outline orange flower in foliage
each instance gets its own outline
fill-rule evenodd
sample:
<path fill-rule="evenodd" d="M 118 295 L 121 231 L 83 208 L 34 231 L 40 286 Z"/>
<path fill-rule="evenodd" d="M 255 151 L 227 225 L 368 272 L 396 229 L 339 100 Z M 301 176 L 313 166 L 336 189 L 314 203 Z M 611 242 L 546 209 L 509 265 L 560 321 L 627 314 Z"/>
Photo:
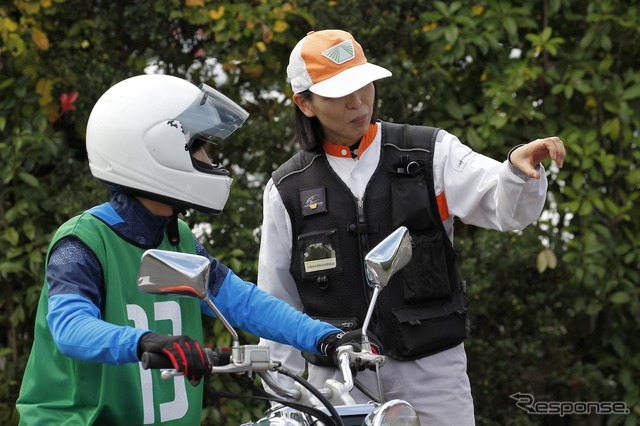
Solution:
<path fill-rule="evenodd" d="M 68 111 L 74 110 L 77 108 L 74 104 L 78 97 L 78 93 L 79 92 L 75 91 L 69 94 L 65 93 L 60 94 L 60 99 L 61 113 L 64 113 Z"/>

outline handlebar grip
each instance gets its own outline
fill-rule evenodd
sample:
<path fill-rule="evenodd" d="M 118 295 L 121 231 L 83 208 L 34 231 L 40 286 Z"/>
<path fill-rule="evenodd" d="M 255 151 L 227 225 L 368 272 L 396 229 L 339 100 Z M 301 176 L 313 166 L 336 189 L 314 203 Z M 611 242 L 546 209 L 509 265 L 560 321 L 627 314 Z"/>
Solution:
<path fill-rule="evenodd" d="M 144 369 L 173 369 L 174 367 L 170 359 L 160 354 L 155 353 L 151 352 L 143 352 L 140 360 L 141 364 Z"/>
<path fill-rule="evenodd" d="M 140 361 L 144 369 L 175 369 L 170 359 L 163 355 L 152 352 L 143 352 Z M 205 354 L 210 366 L 223 366 L 231 363 L 231 350 L 228 348 L 223 348 L 217 347 L 213 349 L 206 347 L 204 349 Z"/>

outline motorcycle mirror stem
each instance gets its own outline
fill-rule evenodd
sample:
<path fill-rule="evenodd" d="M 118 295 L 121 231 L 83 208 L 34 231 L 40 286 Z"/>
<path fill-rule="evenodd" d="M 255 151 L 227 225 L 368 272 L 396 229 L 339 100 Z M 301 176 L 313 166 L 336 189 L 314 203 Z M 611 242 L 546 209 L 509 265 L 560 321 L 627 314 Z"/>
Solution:
<path fill-rule="evenodd" d="M 168 295 L 198 298 L 205 302 L 223 324 L 225 328 L 232 336 L 232 359 L 241 359 L 239 338 L 237 333 L 211 300 L 208 294 L 208 281 L 210 270 L 210 262 L 208 258 L 192 254 L 154 249 L 149 249 L 143 253 L 138 274 L 138 289 L 145 293 L 160 295 Z"/>
<path fill-rule="evenodd" d="M 370 303 L 365 318 L 362 329 L 361 344 L 363 351 L 371 352 L 371 345 L 368 337 L 367 332 L 372 315 L 379 293 L 389 282 L 392 276 L 410 261 L 412 255 L 411 238 L 407 227 L 401 226 L 389 235 L 379 243 L 366 255 L 364 260 L 365 272 L 368 284 L 374 289 Z M 378 385 L 378 398 L 382 404 L 384 401 L 384 394 L 379 369 L 380 365 L 376 362 L 376 373 Z"/>
<path fill-rule="evenodd" d="M 370 343 L 367 335 L 367 331 L 376 302 L 379 293 L 388 283 L 393 275 L 407 264 L 411 258 L 412 254 L 411 241 L 410 233 L 406 227 L 401 226 L 376 245 L 365 257 L 364 261 L 365 265 L 365 272 L 368 283 L 374 290 L 362 328 L 362 341 L 363 349 L 370 351 Z"/>

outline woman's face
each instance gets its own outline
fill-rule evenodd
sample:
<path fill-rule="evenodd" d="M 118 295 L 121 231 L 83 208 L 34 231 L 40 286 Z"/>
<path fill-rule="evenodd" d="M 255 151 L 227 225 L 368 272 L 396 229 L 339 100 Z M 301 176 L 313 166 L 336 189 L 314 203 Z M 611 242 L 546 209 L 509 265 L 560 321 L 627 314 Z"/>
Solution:
<path fill-rule="evenodd" d="M 375 97 L 375 88 L 372 82 L 350 94 L 340 98 L 327 98 L 312 93 L 310 99 L 305 99 L 301 94 L 295 94 L 293 99 L 296 104 L 307 117 L 317 117 L 323 128 L 326 140 L 337 145 L 349 146 L 359 141 L 366 132 L 369 126 L 373 112 L 373 104 Z"/>

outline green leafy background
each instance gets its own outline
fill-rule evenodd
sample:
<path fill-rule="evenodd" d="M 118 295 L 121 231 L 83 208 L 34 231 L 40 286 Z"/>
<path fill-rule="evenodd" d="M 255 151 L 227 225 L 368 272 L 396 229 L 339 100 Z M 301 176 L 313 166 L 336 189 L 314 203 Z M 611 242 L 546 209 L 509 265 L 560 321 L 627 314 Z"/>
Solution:
<path fill-rule="evenodd" d="M 73 0 L 6 0 L 0 7 L 0 221 L 0 424 L 17 424 L 15 401 L 31 346 L 35 310 L 43 279 L 43 259 L 50 237 L 60 223 L 86 208 L 107 199 L 109 193 L 89 176 L 84 145 L 85 126 L 93 104 L 110 85 L 151 68 L 214 86 L 247 108 L 252 116 L 224 147 L 224 159 L 236 178 L 225 213 L 214 219 L 191 212 L 187 220 L 198 229 L 207 248 L 244 278 L 255 282 L 263 186 L 273 170 L 298 148 L 291 144 L 291 93 L 284 76 L 289 53 L 299 38 L 312 29 L 341 28 L 352 32 L 365 49 L 369 60 L 392 70 L 394 77 L 379 82 L 380 114 L 384 120 L 444 127 L 476 150 L 501 161 L 511 146 L 553 134 L 564 139 L 568 157 L 562 170 L 547 162 L 550 187 L 545 213 L 535 225 L 515 234 L 487 231 L 456 223 L 456 243 L 470 294 L 473 334 L 466 343 L 478 424 L 636 425 L 640 423 L 640 194 L 639 143 L 640 103 L 640 6 L 635 2 L 616 0 L 427 1 L 389 0 L 351 1 L 245 1 L 167 0 L 100 2 Z M 540 416 L 525 414 L 509 396 L 518 392 L 533 394 L 537 401 L 625 401 L 630 415 Z M 203 424 L 234 425 L 260 416 L 265 404 L 207 394 Z M 207 320 L 207 344 L 229 343 L 220 323 Z M 223 377 L 214 380 L 213 387 L 250 394 L 239 382 Z M 75 109 L 64 109 L 59 97 L 78 92 Z M 256 342 L 256 337 L 242 333 L 243 342 Z"/>

